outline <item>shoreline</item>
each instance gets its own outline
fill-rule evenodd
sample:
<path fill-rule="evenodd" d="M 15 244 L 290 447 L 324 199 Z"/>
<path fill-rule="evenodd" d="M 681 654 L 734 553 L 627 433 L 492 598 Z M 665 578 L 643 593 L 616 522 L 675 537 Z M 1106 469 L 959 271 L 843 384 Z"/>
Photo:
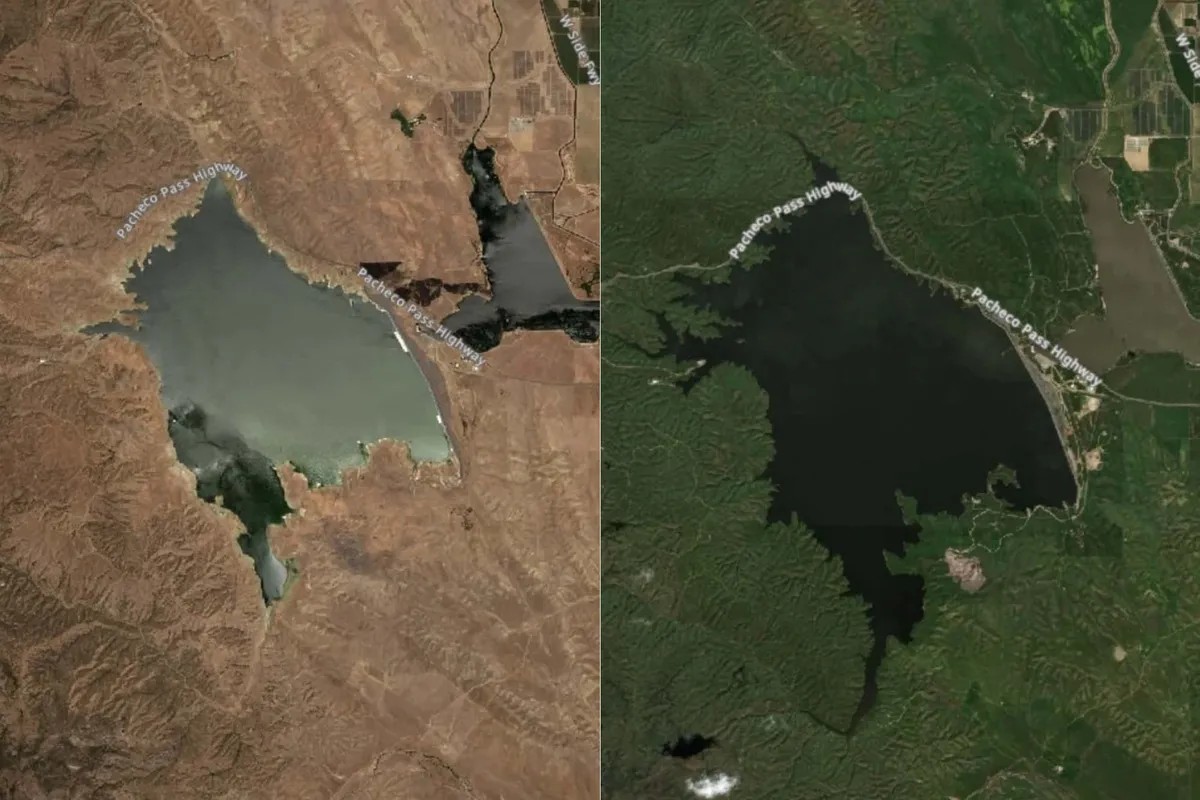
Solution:
<path fill-rule="evenodd" d="M 1038 364 L 1023 349 L 1010 331 L 1005 330 L 1009 339 L 1043 399 L 1050 414 L 1075 481 L 1077 496 L 1073 507 L 1077 511 L 1081 509 L 1085 488 L 1080 469 L 1081 460 L 1068 430 L 1072 430 L 1069 420 L 1069 409 L 1061 387 L 1049 379 L 1041 370 Z"/>
<path fill-rule="evenodd" d="M 1081 476 L 1079 455 L 1069 433 L 1069 409 L 1060 387 L 1049 379 L 1030 355 L 1026 353 L 1012 329 L 985 313 L 981 313 L 982 317 L 1001 329 L 1010 342 L 1042 398 L 1049 412 L 1076 486 L 1076 499 L 1073 507 L 1075 511 L 1080 510 L 1083 500 L 1085 487 Z M 969 298 L 970 290 L 966 285 L 934 275 L 927 274 L 909 267 L 889 250 L 880 231 L 876 225 L 867 199 L 864 195 L 860 200 L 862 209 L 866 216 L 873 238 L 886 258 L 910 276 L 928 281 L 934 285 L 946 290 L 961 303 L 978 308 Z"/>
<path fill-rule="evenodd" d="M 368 290 L 364 285 L 362 296 L 392 322 L 394 330 L 402 336 L 408 347 L 406 354 L 411 356 L 416 364 L 433 396 L 450 451 L 449 456 L 445 461 L 455 463 L 461 479 L 466 474 L 467 465 L 462 444 L 455 432 L 456 426 L 451 424 L 455 416 L 455 412 L 445 378 L 436 360 L 424 351 L 423 343 L 418 340 L 424 338 L 418 333 L 410 337 L 401 325 L 399 318 L 392 310 L 381 305 L 377 300 L 382 298 L 381 294 Z M 386 303 L 389 307 L 394 304 Z"/>

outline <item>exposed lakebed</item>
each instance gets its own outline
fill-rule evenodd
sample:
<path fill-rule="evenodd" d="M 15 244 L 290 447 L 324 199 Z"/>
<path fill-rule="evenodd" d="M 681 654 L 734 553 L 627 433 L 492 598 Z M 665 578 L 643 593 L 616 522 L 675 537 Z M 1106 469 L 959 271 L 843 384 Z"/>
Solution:
<path fill-rule="evenodd" d="M 336 483 L 342 470 L 365 463 L 363 445 L 386 438 L 407 442 L 416 460 L 445 460 L 450 450 L 431 390 L 418 365 L 394 338 L 391 318 L 371 304 L 330 288 L 315 286 L 288 268 L 282 257 L 269 251 L 239 214 L 222 182 L 210 182 L 197 214 L 177 221 L 174 249 L 154 248 L 126 284 L 139 301 L 136 329 L 113 323 L 93 327 L 91 333 L 119 333 L 142 343 L 160 374 L 163 404 L 170 410 L 169 429 L 179 459 L 197 475 L 199 496 L 232 510 L 247 528 L 240 545 L 255 561 L 268 602 L 280 596 L 284 568 L 271 553 L 265 531 L 289 512 L 273 465 L 290 461 L 314 483 Z"/>
<path fill-rule="evenodd" d="M 1101 374 L 1116 365 L 1120 357 L 1131 351 L 1149 353 L 1177 353 L 1192 363 L 1200 363 L 1200 321 L 1192 316 L 1149 230 L 1141 220 L 1127 222 L 1122 215 L 1119 201 L 1107 168 L 1084 164 L 1075 171 L 1075 184 L 1095 253 L 1099 286 L 1104 305 L 1104 317 L 1086 316 L 1075 321 L 1071 332 L 1062 343 L 1093 370 Z"/>
<path fill-rule="evenodd" d="M 767 260 L 748 269 L 736 265 L 726 283 L 683 277 L 695 306 L 710 308 L 731 323 L 722 335 L 709 340 L 669 332 L 667 348 L 683 362 L 705 361 L 684 384 L 685 390 L 716 364 L 732 362 L 749 370 L 767 394 L 775 451 L 767 476 L 776 488 L 769 518 L 786 523 L 795 515 L 842 564 L 852 591 L 867 600 L 876 644 L 868 664 L 860 716 L 873 704 L 876 674 L 888 636 L 907 642 L 923 613 L 923 583 L 918 576 L 890 573 L 884 552 L 899 554 L 920 535 L 917 527 L 906 525 L 895 493 L 915 498 L 920 513 L 963 512 L 962 495 L 987 493 L 989 478 L 1000 465 L 1013 469 L 1020 486 L 997 483 L 992 490 L 1017 509 L 1074 503 L 1077 487 L 1049 408 L 1005 333 L 980 312 L 894 268 L 875 247 L 868 219 L 837 194 L 792 217 L 786 230 L 761 234 L 757 241 L 772 248 Z"/>
<path fill-rule="evenodd" d="M 474 181 L 470 201 L 475 212 L 492 295 L 490 299 L 471 294 L 442 323 L 476 350 L 482 352 L 497 346 L 504 331 L 518 329 L 562 329 L 576 341 L 593 342 L 598 338 L 599 302 L 580 300 L 573 294 L 531 210 L 524 201 L 509 202 L 494 171 L 494 153 L 490 148 L 481 150 L 471 145 L 464 154 L 463 165 Z"/>

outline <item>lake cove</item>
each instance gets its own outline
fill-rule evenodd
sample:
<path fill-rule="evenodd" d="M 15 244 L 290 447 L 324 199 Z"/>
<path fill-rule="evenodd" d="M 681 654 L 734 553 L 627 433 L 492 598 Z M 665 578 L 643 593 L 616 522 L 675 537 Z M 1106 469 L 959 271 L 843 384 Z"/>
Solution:
<path fill-rule="evenodd" d="M 223 183 L 211 181 L 196 215 L 177 221 L 174 249 L 154 248 L 125 285 L 139 302 L 136 329 L 112 323 L 94 327 L 91 333 L 119 333 L 142 343 L 160 374 L 163 404 L 171 411 L 171 431 L 180 460 L 198 473 L 202 497 L 206 481 L 239 486 L 241 511 L 230 506 L 231 491 L 219 491 L 231 511 L 254 518 L 245 524 L 252 539 L 260 522 L 263 531 L 287 511 L 272 466 L 290 461 L 315 484 L 336 483 L 344 469 L 365 464 L 364 445 L 386 438 L 407 442 L 416 460 L 446 460 L 451 452 L 431 390 L 418 365 L 395 338 L 392 319 L 368 301 L 346 295 L 340 290 L 312 285 L 288 267 L 281 256 L 271 253 L 239 215 Z M 264 499 L 273 482 L 278 499 Z"/>
<path fill-rule="evenodd" d="M 717 338 L 705 340 L 668 329 L 667 348 L 682 362 L 704 361 L 683 384 L 685 391 L 718 363 L 736 364 L 750 371 L 766 393 L 775 454 L 766 474 L 775 487 L 769 519 L 787 524 L 794 514 L 830 552 L 841 559 L 851 590 L 868 602 L 875 645 L 867 665 L 858 718 L 870 708 L 876 691 L 875 677 L 889 636 L 907 642 L 923 613 L 923 583 L 918 576 L 890 573 L 884 552 L 901 553 L 921 532 L 905 523 L 895 492 L 916 499 L 919 513 L 963 512 L 962 495 L 987 493 L 989 477 L 1000 464 L 1014 470 L 1020 487 L 996 483 L 993 492 L 1016 508 L 1069 505 L 1076 500 L 1076 483 L 1048 406 L 1005 332 L 973 307 L 965 307 L 949 290 L 934 289 L 891 265 L 875 247 L 866 214 L 853 210 L 846 193 L 834 193 L 787 219 L 787 229 L 758 232 L 755 242 L 772 248 L 766 260 L 748 268 L 735 264 L 727 283 L 677 276 L 690 292 L 690 305 L 710 309 L 731 323 Z"/>
<path fill-rule="evenodd" d="M 1075 184 L 1094 249 L 1099 286 L 1104 305 L 1104 317 L 1087 316 L 1074 321 L 1072 331 L 1062 342 L 1093 370 L 1101 374 L 1114 366 L 1122 355 L 1130 351 L 1149 353 L 1177 353 L 1191 363 L 1200 365 L 1200 321 L 1191 315 L 1170 271 L 1146 226 L 1141 221 L 1125 222 L 1107 168 L 1085 165 L 1075 171 Z"/>
<path fill-rule="evenodd" d="M 196 474 L 198 495 L 207 502 L 216 503 L 234 513 L 244 526 L 245 532 L 237 538 L 244 553 L 253 559 L 265 602 L 269 604 L 281 598 L 292 565 L 285 565 L 271 551 L 267 534 L 269 525 L 281 523 L 292 510 L 286 503 L 282 486 L 270 460 L 252 450 L 238 436 L 207 416 L 203 409 L 190 404 L 171 409 L 168 418 L 168 430 L 179 460 Z"/>
<path fill-rule="evenodd" d="M 518 329 L 559 329 L 579 342 L 595 342 L 598 336 L 599 302 L 579 300 L 574 296 L 532 212 L 524 201 L 509 203 L 494 172 L 494 153 L 491 149 L 479 150 L 471 145 L 464 156 L 464 167 L 474 180 L 470 201 L 476 215 L 492 297 L 488 299 L 478 295 L 467 296 L 442 323 L 476 350 L 482 352 L 497 346 L 504 331 Z"/>

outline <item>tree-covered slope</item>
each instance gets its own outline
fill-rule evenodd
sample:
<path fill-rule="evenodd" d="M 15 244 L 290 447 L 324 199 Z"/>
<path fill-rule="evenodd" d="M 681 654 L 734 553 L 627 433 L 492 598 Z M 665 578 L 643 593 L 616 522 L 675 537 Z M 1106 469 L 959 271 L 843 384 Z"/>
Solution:
<path fill-rule="evenodd" d="M 891 566 L 925 579 L 925 614 L 910 645 L 892 644 L 879 674 L 879 700 L 850 734 L 871 641 L 863 600 L 849 594 L 840 568 L 798 522 L 788 526 L 765 522 L 772 488 L 763 476 L 774 451 L 765 395 L 748 372 L 726 364 L 701 373 L 666 352 L 667 329 L 711 335 L 718 320 L 692 304 L 674 273 L 724 281 L 728 252 L 752 219 L 812 186 L 811 151 L 866 196 L 879 239 L 906 268 L 947 282 L 983 286 L 1011 310 L 1052 333 L 1100 305 L 1092 279 L 1092 254 L 1076 201 L 1062 181 L 1071 130 L 1041 126 L 1050 108 L 1097 109 L 1106 99 L 1101 77 L 1113 54 L 1101 2 L 1022 0 L 980 3 L 850 0 L 665 0 L 651 4 L 614 0 L 604 21 L 610 44 L 604 97 L 603 516 L 603 754 L 605 795 L 615 800 L 687 797 L 685 782 L 704 772 L 736 775 L 735 798 L 873 800 L 888 798 L 1175 799 L 1199 797 L 1200 517 L 1200 456 L 1194 456 L 1200 388 L 1196 371 L 1171 357 L 1140 357 L 1106 377 L 1107 393 L 1095 411 L 1071 400 L 1072 447 L 1100 463 L 1085 475 L 1078 509 L 1015 514 L 990 497 L 978 497 L 961 516 L 915 516 L 922 540 Z M 662 745 L 684 733 L 702 733 L 718 744 L 690 761 L 663 756 Z M 966 592 L 948 571 L 947 553 L 977 560 L 987 583 Z M 1152 21 L 1153 8 L 1124 9 L 1111 21 L 1121 42 Z M 1026 138 L 1041 128 L 1056 147 Z M 1133 56 L 1109 70 L 1117 80 Z"/>

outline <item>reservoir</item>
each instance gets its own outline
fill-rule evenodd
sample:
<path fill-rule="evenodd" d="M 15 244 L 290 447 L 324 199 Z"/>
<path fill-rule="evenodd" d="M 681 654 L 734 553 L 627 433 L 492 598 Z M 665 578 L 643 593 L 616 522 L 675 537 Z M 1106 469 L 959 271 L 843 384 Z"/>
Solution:
<path fill-rule="evenodd" d="M 349 297 L 340 290 L 314 286 L 288 268 L 282 257 L 269 251 L 239 216 L 222 182 L 212 181 L 197 215 L 178 220 L 174 249 L 155 248 L 126 285 L 145 308 L 138 312 L 138 330 L 110 326 L 143 344 L 161 375 L 164 404 L 170 409 L 189 402 L 238 433 L 252 449 L 278 464 L 288 460 L 322 483 L 335 483 L 341 470 L 364 463 L 360 444 L 390 438 L 408 442 L 418 460 L 444 460 L 450 454 L 433 396 L 417 364 L 397 343 L 391 318 L 365 300 Z"/>
<path fill-rule="evenodd" d="M 672 332 L 667 345 L 681 361 L 707 360 L 699 374 L 724 361 L 749 369 L 768 396 L 775 454 L 767 473 L 775 488 L 769 520 L 789 523 L 794 513 L 829 551 L 841 559 L 851 590 L 866 600 L 876 645 L 866 667 L 864 696 L 856 720 L 874 703 L 876 673 L 889 636 L 907 643 L 923 613 L 923 584 L 919 576 L 890 573 L 884 552 L 899 554 L 920 535 L 919 527 L 905 525 L 895 493 L 915 497 L 920 514 L 963 512 L 962 495 L 987 493 L 989 475 L 1001 464 L 1014 470 L 1020 486 L 998 485 L 994 492 L 1017 509 L 1074 503 L 1077 488 L 1048 407 L 1004 332 L 973 307 L 965 307 L 947 291 L 934 289 L 892 266 L 875 247 L 868 219 L 837 193 L 792 218 L 786 231 L 760 234 L 759 240 L 773 249 L 767 260 L 749 269 L 734 268 L 727 284 L 677 277 L 690 291 L 691 305 L 711 309 L 731 323 L 720 337 L 706 340 Z M 831 171 L 822 167 L 820 184 Z"/>
<path fill-rule="evenodd" d="M 532 212 L 524 201 L 509 203 L 494 172 L 494 150 L 478 150 L 472 144 L 464 154 L 464 167 L 474 180 L 470 201 L 476 215 L 484 259 L 492 294 L 491 300 L 475 294 L 466 297 L 456 311 L 443 320 L 443 324 L 476 350 L 482 352 L 497 346 L 504 331 L 519 329 L 559 329 L 580 342 L 596 342 L 599 325 L 599 302 L 579 300 L 574 296 Z"/>
<path fill-rule="evenodd" d="M 1169 268 L 1146 226 L 1139 220 L 1125 222 L 1108 170 L 1100 166 L 1082 165 L 1075 171 L 1075 184 L 1083 211 L 1083 218 L 1093 244 L 1104 311 L 1103 318 L 1087 316 L 1074 321 L 1072 333 L 1063 339 L 1063 345 L 1099 375 L 1112 368 L 1123 354 L 1130 351 L 1149 353 L 1177 353 L 1193 364 L 1200 364 L 1200 321 L 1191 315 Z"/>
<path fill-rule="evenodd" d="M 225 186 L 218 180 L 209 183 L 197 214 L 177 221 L 174 249 L 154 248 L 125 285 L 139 303 L 136 329 L 113 323 L 93 327 L 90 333 L 119 333 L 142 343 L 157 368 L 177 454 L 198 476 L 198 492 L 223 496 L 225 506 L 239 515 L 253 541 L 242 544 L 278 572 L 266 556 L 266 524 L 279 521 L 286 509 L 272 466 L 290 461 L 315 484 L 339 482 L 341 470 L 365 463 L 363 445 L 387 438 L 407 442 L 415 459 L 434 461 L 449 458 L 450 449 L 431 390 L 418 365 L 395 339 L 392 319 L 370 303 L 334 289 L 312 285 L 267 248 L 239 215 Z"/>
<path fill-rule="evenodd" d="M 168 429 L 179 460 L 194 471 L 197 481 L 197 493 L 204 501 L 218 503 L 236 515 L 246 529 L 237 539 L 244 553 L 252 558 L 261 583 L 263 597 L 268 604 L 282 597 L 289 569 L 271 551 L 267 534 L 268 525 L 280 523 L 292 509 L 287 505 L 282 487 L 272 464 L 266 457 L 250 449 L 235 432 L 228 430 L 197 406 L 186 404 L 171 410 L 168 416 Z"/>

